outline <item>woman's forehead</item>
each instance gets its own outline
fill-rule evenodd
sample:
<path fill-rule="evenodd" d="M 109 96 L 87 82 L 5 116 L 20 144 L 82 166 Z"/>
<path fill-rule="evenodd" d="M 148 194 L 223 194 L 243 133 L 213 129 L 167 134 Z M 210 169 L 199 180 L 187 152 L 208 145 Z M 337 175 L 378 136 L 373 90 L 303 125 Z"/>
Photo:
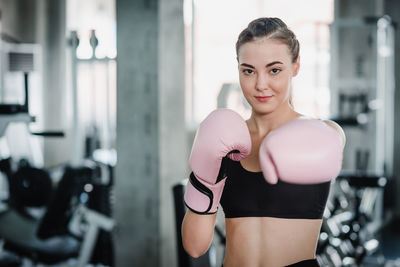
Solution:
<path fill-rule="evenodd" d="M 245 43 L 241 46 L 238 52 L 238 57 L 239 63 L 246 63 L 250 64 L 254 63 L 266 63 L 274 61 L 291 62 L 291 57 L 288 46 L 282 42 L 276 40 L 270 39 L 261 39 Z"/>

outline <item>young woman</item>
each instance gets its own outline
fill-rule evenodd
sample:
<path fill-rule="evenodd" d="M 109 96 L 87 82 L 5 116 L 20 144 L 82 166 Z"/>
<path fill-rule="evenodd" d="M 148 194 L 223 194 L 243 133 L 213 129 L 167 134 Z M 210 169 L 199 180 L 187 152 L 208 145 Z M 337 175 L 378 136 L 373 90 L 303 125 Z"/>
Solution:
<path fill-rule="evenodd" d="M 316 247 L 331 180 L 340 172 L 345 136 L 341 128 L 332 121 L 324 121 L 305 117 L 294 110 L 291 102 L 292 86 L 292 78 L 297 75 L 300 67 L 299 44 L 293 32 L 279 18 L 260 18 L 253 21 L 240 33 L 236 46 L 240 85 L 244 95 L 252 109 L 251 117 L 246 121 L 233 111 L 224 109 L 212 112 L 200 125 L 193 145 L 190 161 L 192 172 L 185 194 L 185 202 L 188 208 L 182 227 L 183 246 L 192 257 L 198 257 L 206 252 L 212 240 L 218 206 L 220 202 L 226 216 L 226 253 L 223 267 L 298 266 L 318 266 L 315 256 Z"/>

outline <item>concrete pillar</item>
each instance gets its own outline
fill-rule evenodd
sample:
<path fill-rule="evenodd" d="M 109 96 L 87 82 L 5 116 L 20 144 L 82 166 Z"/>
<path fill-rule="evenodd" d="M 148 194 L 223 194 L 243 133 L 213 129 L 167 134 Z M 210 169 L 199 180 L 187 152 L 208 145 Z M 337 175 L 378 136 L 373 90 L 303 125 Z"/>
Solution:
<path fill-rule="evenodd" d="M 172 187 L 174 183 L 184 178 L 187 164 L 184 119 L 184 72 L 185 74 L 183 15 L 183 0 L 140 1 L 118 0 L 117 5 L 117 139 L 118 164 L 116 170 L 116 194 L 115 216 L 118 226 L 115 243 L 116 247 L 116 266 L 176 266 L 176 248 Z"/>
<path fill-rule="evenodd" d="M 185 129 L 185 106 L 184 102 L 185 96 L 184 92 L 185 84 L 185 54 L 183 8 L 183 0 L 160 0 L 159 17 L 159 86 L 160 150 L 160 195 L 161 205 L 160 209 L 161 255 L 161 266 L 166 267 L 177 266 L 176 234 L 175 229 L 175 215 L 173 207 L 172 190 L 173 184 L 185 178 L 185 171 L 188 165 Z"/>
<path fill-rule="evenodd" d="M 117 146 L 118 160 L 116 171 L 115 196 L 116 196 L 115 215 L 118 226 L 115 243 L 116 247 L 116 266 L 160 266 L 160 214 L 159 143 L 159 103 L 158 88 L 159 80 L 158 37 L 159 27 L 158 14 L 159 4 L 158 0 L 141 1 L 137 0 L 117 0 L 117 7 Z"/>
<path fill-rule="evenodd" d="M 395 29 L 395 90 L 395 102 L 394 106 L 395 110 L 394 119 L 395 117 L 394 126 L 394 140 L 393 179 L 393 196 L 397 197 L 395 198 L 396 205 L 396 215 L 400 218 L 400 199 L 399 195 L 400 189 L 400 165 L 395 163 L 400 162 L 400 122 L 398 118 L 400 118 L 400 53 L 400 31 L 399 27 L 400 19 L 400 6 L 399 1 L 395 0 L 385 0 L 385 13 L 388 14 L 397 25 Z"/>

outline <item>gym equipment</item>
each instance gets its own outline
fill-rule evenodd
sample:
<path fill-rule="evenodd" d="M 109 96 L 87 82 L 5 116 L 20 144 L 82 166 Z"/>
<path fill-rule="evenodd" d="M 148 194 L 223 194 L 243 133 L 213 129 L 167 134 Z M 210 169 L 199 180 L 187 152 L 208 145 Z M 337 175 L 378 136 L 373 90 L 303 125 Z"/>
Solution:
<path fill-rule="evenodd" d="M 368 123 L 368 114 L 372 109 L 372 105 L 368 103 L 368 98 L 366 93 L 347 93 L 339 92 L 338 107 L 339 112 L 338 117 L 330 118 L 342 126 L 362 126 Z"/>
<path fill-rule="evenodd" d="M 55 194 L 55 198 L 51 205 L 60 205 L 59 209 L 48 207 L 46 213 L 41 221 L 23 217 L 19 213 L 12 209 L 10 209 L 0 215 L 0 236 L 4 241 L 4 249 L 14 253 L 23 258 L 27 258 L 31 259 L 33 263 L 43 262 L 49 264 L 56 263 L 78 255 L 79 247 L 79 241 L 72 236 L 68 236 L 66 231 L 61 223 L 55 224 L 50 228 L 46 228 L 53 232 L 45 236 L 47 238 L 40 238 L 41 227 L 45 228 L 49 220 L 47 218 L 60 215 L 53 211 L 61 211 L 66 202 L 60 201 L 62 196 Z M 67 170 L 56 191 L 59 191 L 70 196 L 64 200 L 69 204 L 73 195 L 73 187 L 68 188 L 64 185 L 67 181 L 74 182 L 73 177 Z M 63 215 L 58 221 L 65 222 Z M 53 235 L 54 232 L 61 235 Z"/>
<path fill-rule="evenodd" d="M 22 122 L 28 124 L 35 121 L 35 118 L 29 114 L 29 75 L 33 70 L 34 72 L 35 64 L 34 60 L 36 60 L 33 47 L 25 51 L 27 44 L 13 44 L 10 49 L 6 54 L 7 58 L 7 70 L 10 72 L 21 72 L 23 76 L 24 100 L 24 104 L 11 103 L 13 104 L 5 103 L 0 103 L 0 136 L 3 136 L 9 123 L 16 122 Z M 31 134 L 50 137 L 63 137 L 64 133 L 60 131 L 45 131 L 43 132 L 31 132 Z"/>
<path fill-rule="evenodd" d="M 395 34 L 394 23 L 388 15 L 380 17 L 350 18 L 340 18 L 334 21 L 330 26 L 332 54 L 331 59 L 331 77 L 330 81 L 331 95 L 331 114 L 335 115 L 332 119 L 340 124 L 345 130 L 348 141 L 346 145 L 344 156 L 344 170 L 350 168 L 347 164 L 353 167 L 354 153 L 358 150 L 369 151 L 370 160 L 369 171 L 378 174 L 382 174 L 390 179 L 393 171 L 394 125 L 394 81 L 395 73 L 394 68 L 395 48 L 394 44 Z M 352 41 L 358 45 L 353 50 L 349 48 Z"/>
<path fill-rule="evenodd" d="M 61 263 L 68 260 L 67 266 L 85 267 L 89 262 L 103 263 L 113 267 L 113 251 L 102 246 L 97 243 L 99 234 L 104 236 L 103 230 L 108 233 L 114 226 L 114 220 L 99 212 L 106 212 L 110 213 L 110 208 L 105 202 L 109 201 L 107 192 L 112 184 L 99 184 L 98 181 L 101 174 L 98 164 L 92 161 L 89 166 L 66 167 L 63 176 L 54 192 L 49 174 L 45 171 L 31 166 L 25 161 L 21 161 L 18 170 L 14 171 L 11 165 L 12 159 L 8 158 L 0 160 L 0 170 L 5 173 L 9 181 L 10 189 L 10 196 L 8 209 L 0 213 L 0 238 L 3 242 L 3 250 L 14 254 L 21 258 L 29 260 L 34 264 L 50 264 Z M 21 122 L 28 124 L 35 119 L 29 115 L 28 100 L 28 90 L 27 75 L 25 75 L 25 101 L 24 105 L 14 104 L 0 104 L 0 134 L 0 138 L 5 132 L 10 123 Z M 37 207 L 42 205 L 46 208 L 43 217 L 26 216 L 25 207 Z M 40 133 L 31 133 L 37 135 L 55 137 L 62 137 L 64 133 L 58 132 L 45 131 Z M 97 249 L 97 254 L 108 254 L 107 257 L 92 257 L 93 249 Z M 103 242 L 111 249 L 113 245 L 102 237 Z M 99 205 L 95 199 L 104 201 Z M 90 207 L 94 207 L 100 211 L 96 211 Z M 102 259 L 107 258 L 107 263 Z"/>
<path fill-rule="evenodd" d="M 0 214 L 0 236 L 4 241 L 4 249 L 18 255 L 22 258 L 30 259 L 35 264 L 51 264 L 63 262 L 69 259 L 75 258 L 76 260 L 72 266 L 84 267 L 89 263 L 91 258 L 93 249 L 96 243 L 99 230 L 111 231 L 114 226 L 114 221 L 110 218 L 86 207 L 85 204 L 90 197 L 90 193 L 85 191 L 96 176 L 96 169 L 89 166 L 77 168 L 67 167 L 61 180 L 47 208 L 45 215 L 39 220 L 34 220 L 21 216 L 15 210 L 11 209 Z"/>
<path fill-rule="evenodd" d="M 93 249 L 92 256 L 90 262 L 95 264 L 100 263 L 111 267 L 114 266 L 114 254 L 113 239 L 108 226 L 111 223 L 106 221 L 112 217 L 113 194 L 114 176 L 114 169 L 117 159 L 116 150 L 101 149 L 93 150 L 92 159 L 97 165 L 98 174 L 92 183 L 93 187 L 87 205 L 90 209 L 108 217 L 102 219 L 98 216 L 103 222 L 107 228 L 106 230 L 100 229 L 95 246 Z"/>
<path fill-rule="evenodd" d="M 318 260 L 322 266 L 358 266 L 364 262 L 367 257 L 371 256 L 382 261 L 383 256 L 379 250 L 379 242 L 374 238 L 377 230 L 374 220 L 375 205 L 378 197 L 377 190 L 382 190 L 386 185 L 387 181 L 386 177 L 363 174 L 358 173 L 356 174 L 342 174 L 336 180 L 334 185 L 335 189 L 333 198 L 329 200 L 320 233 L 317 249 L 317 256 Z"/>
<path fill-rule="evenodd" d="M 26 207 L 41 207 L 47 205 L 47 204 L 52 193 L 52 182 L 48 172 L 42 169 L 32 167 L 27 161 L 23 160 L 19 161 L 19 166 L 16 172 L 12 173 L 10 177 L 8 177 L 10 194 L 10 199 L 8 204 L 12 207 L 18 210 L 24 209 Z"/>
<path fill-rule="evenodd" d="M 52 192 L 52 182 L 47 171 L 37 168 L 32 167 L 27 160 L 21 158 L 18 168 L 15 172 L 12 167 L 12 158 L 1 159 L 0 169 L 6 176 L 8 181 L 10 196 L 7 204 L 12 208 L 16 209 L 22 214 L 29 216 L 25 209 L 27 207 L 38 207 L 46 205 Z M 6 130 L 10 123 L 25 123 L 29 132 L 32 134 L 47 137 L 63 137 L 65 133 L 57 131 L 31 132 L 28 125 L 36 119 L 29 114 L 29 84 L 28 75 L 33 69 L 33 54 L 29 53 L 9 52 L 9 63 L 8 70 L 15 72 L 24 72 L 24 104 L 8 104 L 0 103 L 0 139 L 4 135 Z"/>
<path fill-rule="evenodd" d="M 375 238 L 379 230 L 385 225 L 387 218 L 383 211 L 384 187 L 391 180 L 393 169 L 393 146 L 394 138 L 393 134 L 394 110 L 394 41 L 395 37 L 394 24 L 389 16 L 355 19 L 339 18 L 330 25 L 332 45 L 331 72 L 332 114 L 337 114 L 332 119 L 339 123 L 344 128 L 348 140 L 344 155 L 344 170 L 332 185 L 331 197 L 328 201 L 320 236 L 318 247 L 318 258 L 322 266 L 357 266 L 366 262 L 379 262 L 383 266 L 385 260 L 381 253 L 379 243 Z M 350 50 L 348 44 L 353 41 L 357 42 L 357 54 Z M 349 56 L 354 56 L 356 60 L 348 60 Z"/>

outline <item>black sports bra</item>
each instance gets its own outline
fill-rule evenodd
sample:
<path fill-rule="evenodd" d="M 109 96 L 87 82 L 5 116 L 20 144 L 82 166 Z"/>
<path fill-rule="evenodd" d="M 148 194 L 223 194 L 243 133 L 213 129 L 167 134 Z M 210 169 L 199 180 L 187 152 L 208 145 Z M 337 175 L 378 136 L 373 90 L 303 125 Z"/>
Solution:
<path fill-rule="evenodd" d="M 243 168 L 240 162 L 235 161 L 228 159 L 226 173 L 228 177 L 226 181 L 223 193 L 220 202 L 226 218 L 247 217 L 268 217 L 310 219 L 321 219 L 325 208 L 330 188 L 330 182 L 326 182 L 318 184 L 313 184 L 303 185 L 287 183 L 280 181 L 274 185 L 265 181 L 262 172 L 252 172 Z"/>

